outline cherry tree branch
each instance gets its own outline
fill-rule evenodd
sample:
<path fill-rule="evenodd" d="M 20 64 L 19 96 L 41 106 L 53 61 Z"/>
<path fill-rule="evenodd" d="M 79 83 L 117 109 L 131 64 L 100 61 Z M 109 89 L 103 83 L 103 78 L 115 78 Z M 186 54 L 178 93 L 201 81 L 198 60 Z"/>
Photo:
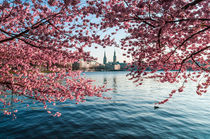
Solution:
<path fill-rule="evenodd" d="M 133 19 L 138 20 L 143 20 L 143 24 L 144 23 L 154 28 L 156 28 L 156 26 L 155 26 L 150 23 L 146 21 L 144 21 L 146 20 L 139 17 L 139 16 L 135 14 L 135 17 L 137 17 Z M 131 6 L 126 2 L 128 1 L 124 0 L 125 4 L 129 7 Z M 148 19 L 151 20 L 153 19 Z"/>
<path fill-rule="evenodd" d="M 44 25 L 46 22 L 47 24 L 50 19 L 51 21 L 51 18 L 56 16 L 57 15 L 61 13 L 56 13 L 58 14 L 55 14 L 41 20 L 33 25 L 28 29 L 27 29 L 24 31 L 9 38 L 3 39 L 5 40 L 0 40 L 0 44 L 1 43 L 5 42 L 10 41 L 19 37 L 22 36 L 27 33 L 32 29 L 36 29 L 42 25 Z M 1 32 L 9 34 L 7 33 L 9 32 L 7 32 L 2 29 L 0 29 Z"/>
<path fill-rule="evenodd" d="M 191 58 L 196 65 L 200 68 L 205 71 L 210 72 L 210 70 L 206 69 L 202 67 L 194 60 L 193 56 L 191 56 Z"/>
<path fill-rule="evenodd" d="M 0 22 L 1 22 L 6 19 L 10 17 L 13 10 L 14 10 L 14 6 L 12 6 L 12 8 L 7 16 L 3 17 L 3 14 L 2 17 L 0 20 Z"/>
<path fill-rule="evenodd" d="M 180 47 L 185 44 L 188 40 L 192 38 L 196 35 L 202 32 L 204 32 L 210 28 L 210 26 L 208 26 L 208 27 L 193 34 L 182 42 L 176 49 Z"/>
<path fill-rule="evenodd" d="M 210 26 L 209 26 L 205 28 L 204 29 L 197 32 L 193 34 L 183 41 L 180 45 L 176 47 L 169 57 L 168 57 L 166 61 L 168 61 L 173 54 L 175 53 L 178 48 L 182 47 L 185 43 L 196 35 L 198 35 L 200 33 L 204 32 L 210 28 Z"/>
<path fill-rule="evenodd" d="M 191 58 L 191 60 L 192 58 L 195 63 L 196 63 L 198 62 L 194 61 L 193 56 L 199 54 L 199 53 L 204 51 L 210 48 L 210 46 L 208 46 L 204 48 L 189 55 L 189 56 L 182 60 L 182 64 L 183 63 L 187 60 Z M 205 70 L 207 70 L 206 68 Z M 200 66 L 199 65 L 199 67 L 200 67 Z"/>
<path fill-rule="evenodd" d="M 191 6 L 193 6 L 205 0 L 196 0 L 192 2 L 190 3 L 189 3 L 183 7 L 181 8 L 184 9 L 185 9 L 185 10 L 189 8 Z"/>
<path fill-rule="evenodd" d="M 163 27 L 161 27 L 158 32 L 158 40 L 159 48 L 161 48 L 160 35 L 161 37 L 162 28 Z"/>
<path fill-rule="evenodd" d="M 5 81 L 1 81 L 0 84 L 9 85 L 11 85 L 13 84 L 11 83 L 12 82 Z M 14 83 L 13 85 L 17 85 L 17 86 L 24 87 L 23 85 L 16 83 Z"/>
<path fill-rule="evenodd" d="M 186 19 L 182 19 L 169 21 L 164 21 L 167 23 L 173 23 L 177 22 L 190 21 L 194 21 L 198 20 L 203 21 L 210 21 L 210 19 L 208 18 L 190 18 Z"/>
<path fill-rule="evenodd" d="M 210 70 L 206 69 L 202 67 L 194 60 L 193 56 L 199 53 L 204 51 L 205 50 L 210 48 L 210 46 L 208 46 L 204 48 L 189 55 L 189 56 L 182 60 L 181 65 L 176 76 L 177 77 L 181 71 L 182 68 L 184 63 L 185 63 L 185 61 L 191 58 L 196 65 L 200 68 L 205 71 L 210 72 Z"/>

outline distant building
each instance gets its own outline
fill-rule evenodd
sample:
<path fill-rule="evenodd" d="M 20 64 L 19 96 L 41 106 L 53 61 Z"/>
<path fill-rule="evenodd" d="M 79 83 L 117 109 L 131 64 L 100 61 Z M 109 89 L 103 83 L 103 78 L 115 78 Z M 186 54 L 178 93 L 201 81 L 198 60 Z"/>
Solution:
<path fill-rule="evenodd" d="M 112 62 L 107 62 L 106 52 L 104 52 L 103 63 L 104 64 L 99 64 L 98 62 L 94 61 L 88 61 L 80 60 L 77 62 L 76 62 L 72 65 L 72 69 L 75 70 L 93 71 L 112 71 L 125 70 L 129 69 L 127 67 L 127 63 L 121 63 L 117 61 L 116 51 L 114 51 L 113 60 Z"/>
<path fill-rule="evenodd" d="M 103 64 L 106 65 L 107 63 L 106 52 L 104 52 Z"/>
<path fill-rule="evenodd" d="M 73 66 L 73 70 L 78 70 L 91 71 L 95 71 L 96 67 L 99 67 L 101 64 L 95 61 L 89 61 L 79 60 L 79 61 L 74 63 Z"/>
<path fill-rule="evenodd" d="M 120 70 L 121 66 L 120 68 L 120 64 L 115 64 L 114 66 L 114 70 Z"/>
<path fill-rule="evenodd" d="M 126 70 L 127 68 L 127 64 L 125 63 L 121 63 L 117 61 L 116 51 L 114 51 L 113 60 L 112 62 L 107 62 L 106 52 L 104 52 L 104 57 L 103 62 L 104 66 L 104 70 L 110 70 L 108 71 L 113 70 Z"/>
<path fill-rule="evenodd" d="M 116 64 L 117 60 L 116 62 L 117 59 L 116 58 L 116 51 L 114 51 L 113 62 L 113 64 Z"/>

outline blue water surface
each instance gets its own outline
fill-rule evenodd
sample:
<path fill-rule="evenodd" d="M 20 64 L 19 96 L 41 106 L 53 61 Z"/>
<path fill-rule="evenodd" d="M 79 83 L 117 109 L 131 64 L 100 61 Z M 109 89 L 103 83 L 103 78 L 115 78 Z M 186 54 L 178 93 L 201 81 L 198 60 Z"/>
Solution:
<path fill-rule="evenodd" d="M 210 98 L 209 91 L 202 96 L 198 96 L 195 92 L 196 88 L 196 83 L 188 83 L 183 93 L 176 93 L 170 101 L 163 105 L 161 105 L 159 109 L 154 110 L 154 103 L 167 98 L 171 90 L 179 87 L 179 84 L 162 84 L 152 79 L 145 80 L 142 86 L 137 86 L 125 76 L 127 72 L 92 72 L 86 73 L 87 77 L 94 79 L 96 84 L 101 85 L 107 82 L 107 86 L 114 89 L 104 94 L 104 95 L 113 99 L 109 100 L 105 100 L 101 98 L 95 97 L 88 98 L 86 102 L 77 104 L 73 101 L 67 101 L 64 103 L 57 104 L 52 110 L 54 112 L 61 112 L 62 116 L 58 118 L 50 115 L 43 109 L 41 104 L 33 104 L 28 107 L 23 103 L 14 104 L 14 107 L 19 107 L 19 111 L 16 115 L 18 119 L 13 119 L 12 116 L 6 116 L 0 113 L 0 138 L 64 138 L 101 138 L 99 139 L 122 138 L 128 139 L 131 138 L 173 138 L 210 138 Z"/>

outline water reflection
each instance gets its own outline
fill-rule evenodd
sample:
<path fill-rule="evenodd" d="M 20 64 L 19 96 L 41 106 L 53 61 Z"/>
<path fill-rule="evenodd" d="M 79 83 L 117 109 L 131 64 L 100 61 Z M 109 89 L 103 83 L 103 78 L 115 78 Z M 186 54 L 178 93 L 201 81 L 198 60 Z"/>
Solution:
<path fill-rule="evenodd" d="M 112 89 L 114 93 L 117 93 L 117 86 L 118 88 L 116 76 L 114 76 L 113 75 L 112 80 L 111 82 L 111 78 L 108 80 L 110 81 L 108 81 L 106 76 L 104 76 L 103 80 L 103 84 L 112 83 Z"/>
<path fill-rule="evenodd" d="M 108 78 L 104 77 L 103 84 L 107 84 L 107 79 Z"/>
<path fill-rule="evenodd" d="M 117 93 L 117 85 L 116 76 L 113 76 L 113 92 L 116 93 Z"/>

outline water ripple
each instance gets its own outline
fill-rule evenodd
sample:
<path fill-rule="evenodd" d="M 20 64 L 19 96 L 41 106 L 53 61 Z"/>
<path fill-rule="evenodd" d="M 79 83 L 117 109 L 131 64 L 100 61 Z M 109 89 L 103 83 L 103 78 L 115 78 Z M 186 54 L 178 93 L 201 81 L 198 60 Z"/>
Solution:
<path fill-rule="evenodd" d="M 13 121 L 11 117 L 5 117 L 4 115 L 0 115 L 0 138 L 97 138 L 104 139 L 114 138 L 118 139 L 125 138 L 173 138 L 210 138 L 210 100 L 210 95 L 206 94 L 201 97 L 192 92 L 192 87 L 196 84 L 192 84 L 185 88 L 185 92 L 175 94 L 173 98 L 168 103 L 161 105 L 159 109 L 154 110 L 154 103 L 168 97 L 170 90 L 177 86 L 176 84 L 167 84 L 163 85 L 153 80 L 146 80 L 143 86 L 138 87 L 125 77 L 126 72 L 97 72 L 93 73 L 87 73 L 87 76 L 95 80 L 98 84 L 102 84 L 105 79 L 108 83 L 107 86 L 115 89 L 105 95 L 112 96 L 112 100 L 105 100 L 95 97 L 91 98 L 87 98 L 87 102 L 76 105 L 75 102 L 68 101 L 64 103 L 55 105 L 57 106 L 51 112 L 61 112 L 62 116 L 58 118 L 50 116 L 46 111 L 42 109 L 40 104 L 35 104 L 28 108 L 24 107 L 26 104 L 18 104 L 19 106 L 24 105 L 22 109 L 17 114 L 17 119 Z"/>

